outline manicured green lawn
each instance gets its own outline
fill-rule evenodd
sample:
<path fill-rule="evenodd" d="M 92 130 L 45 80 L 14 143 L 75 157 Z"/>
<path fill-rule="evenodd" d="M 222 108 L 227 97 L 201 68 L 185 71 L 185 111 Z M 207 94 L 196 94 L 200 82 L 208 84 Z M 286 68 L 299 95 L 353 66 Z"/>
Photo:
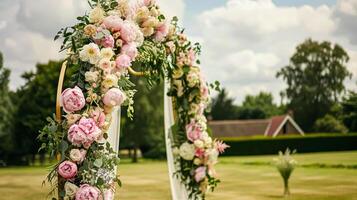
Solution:
<path fill-rule="evenodd" d="M 314 164 L 324 164 L 328 167 L 323 168 L 311 167 L 298 167 L 291 178 L 291 200 L 357 200 L 357 169 L 333 168 L 336 165 L 349 166 L 353 166 L 357 165 L 357 151 L 353 152 L 327 153 L 305 154 L 296 155 L 296 158 L 302 166 Z M 282 182 L 278 173 L 275 168 L 266 164 L 272 160 L 272 156 L 255 156 L 253 157 L 225 157 L 221 159 L 221 163 L 217 165 L 217 170 L 222 181 L 215 193 L 208 195 L 208 200 L 218 199 L 241 200 L 269 200 L 284 199 L 282 196 Z M 162 200 L 170 199 L 170 195 L 166 162 L 145 161 L 138 164 L 123 163 L 119 168 L 123 185 L 117 192 L 117 199 L 124 200 Z M 49 186 L 41 187 L 42 180 L 45 178 L 46 172 L 44 168 L 18 168 L 0 169 L 0 199 L 13 200 L 37 200 L 46 199 Z"/>

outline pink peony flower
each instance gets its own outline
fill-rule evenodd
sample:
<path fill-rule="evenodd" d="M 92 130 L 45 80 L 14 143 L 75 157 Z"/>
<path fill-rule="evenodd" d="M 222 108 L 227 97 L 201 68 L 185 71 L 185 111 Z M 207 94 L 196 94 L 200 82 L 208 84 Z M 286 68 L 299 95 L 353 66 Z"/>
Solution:
<path fill-rule="evenodd" d="M 124 54 L 122 54 L 117 57 L 115 63 L 116 61 L 116 67 L 119 69 L 125 69 L 131 66 L 131 59 L 128 55 Z"/>
<path fill-rule="evenodd" d="M 201 158 L 205 156 L 205 150 L 202 148 L 197 148 L 195 151 L 195 156 Z"/>
<path fill-rule="evenodd" d="M 132 42 L 133 43 L 125 44 L 121 49 L 121 54 L 123 54 L 127 55 L 131 58 L 131 62 L 132 60 L 133 62 L 138 54 L 138 52 L 136 44 Z"/>
<path fill-rule="evenodd" d="M 135 28 L 133 27 L 134 25 L 129 22 L 125 21 L 124 22 L 120 30 L 122 40 L 128 43 L 134 42 L 137 36 L 135 35 L 137 34 Z"/>
<path fill-rule="evenodd" d="M 112 35 L 107 35 L 102 39 L 101 39 L 100 43 L 103 47 L 108 48 L 112 48 L 114 47 L 114 43 L 115 43 L 114 39 Z"/>
<path fill-rule="evenodd" d="M 215 147 L 218 152 L 220 153 L 224 153 L 225 149 L 229 148 L 230 146 L 226 144 L 222 141 L 217 140 L 215 143 Z"/>
<path fill-rule="evenodd" d="M 203 180 L 206 176 L 206 167 L 200 166 L 202 167 L 198 167 L 195 171 L 195 173 L 194 178 L 196 182 L 199 182 Z"/>
<path fill-rule="evenodd" d="M 201 127 L 200 125 L 199 127 L 199 123 L 198 125 L 193 119 L 190 124 L 186 125 L 186 132 L 188 140 L 190 140 L 192 142 L 196 141 L 194 140 L 202 139 L 202 131 L 203 131 Z"/>
<path fill-rule="evenodd" d="M 76 194 L 75 199 L 78 200 L 99 200 L 100 198 L 100 190 L 98 188 L 94 187 L 91 186 L 87 184 L 82 184 L 84 185 L 81 185 Z"/>
<path fill-rule="evenodd" d="M 107 91 L 105 95 L 104 94 L 103 103 L 107 106 L 111 107 L 115 106 L 119 106 L 124 102 L 126 98 L 125 95 L 120 89 L 116 88 L 111 88 L 111 89 Z"/>
<path fill-rule="evenodd" d="M 79 150 L 80 149 L 72 149 L 70 152 L 70 157 L 72 161 L 78 163 L 82 163 L 84 161 L 87 151 L 83 149 Z"/>
<path fill-rule="evenodd" d="M 67 137 L 70 142 L 74 145 L 76 146 L 80 146 L 84 143 L 86 142 L 87 138 L 86 133 L 76 124 L 74 124 L 69 128 Z"/>
<path fill-rule="evenodd" d="M 105 120 L 105 115 L 103 111 L 98 107 L 97 108 L 91 111 L 90 114 L 91 118 L 93 118 L 96 123 L 98 127 L 100 127 L 104 126 Z"/>
<path fill-rule="evenodd" d="M 154 5 L 156 1 L 154 0 L 144 0 L 143 2 L 145 6 L 150 6 Z"/>
<path fill-rule="evenodd" d="M 86 143 L 87 142 L 92 143 L 92 142 L 97 140 L 100 136 L 101 135 L 101 131 L 97 125 L 96 124 L 95 120 L 91 118 L 86 118 L 84 117 L 79 121 L 78 126 L 86 135 L 87 139 Z"/>
<path fill-rule="evenodd" d="M 154 38 L 155 40 L 160 42 L 163 41 L 168 34 L 169 32 L 169 28 L 167 24 L 168 23 L 162 23 L 158 28 L 157 26 L 156 32 L 154 36 Z"/>
<path fill-rule="evenodd" d="M 103 196 L 104 194 L 104 200 L 113 200 L 114 198 L 114 193 L 111 189 L 107 189 L 106 191 L 105 189 Z"/>
<path fill-rule="evenodd" d="M 65 89 L 62 93 L 61 100 L 61 105 L 63 106 L 63 110 L 67 113 L 70 113 L 81 110 L 85 105 L 85 99 L 82 90 L 78 87 L 77 86 L 73 88 L 69 88 Z"/>
<path fill-rule="evenodd" d="M 123 24 L 123 21 L 119 16 L 115 15 L 111 15 L 105 18 L 104 19 L 102 23 L 102 27 L 103 27 L 112 31 L 112 32 L 116 32 L 120 31 L 121 28 Z"/>
<path fill-rule="evenodd" d="M 188 61 L 189 61 L 188 65 L 191 66 L 195 65 L 196 58 L 196 54 L 194 50 L 192 49 L 191 48 L 188 52 L 187 57 L 188 57 Z"/>
<path fill-rule="evenodd" d="M 68 161 L 63 161 L 59 166 L 57 170 L 59 175 L 64 178 L 66 179 L 70 179 L 75 177 L 77 174 L 77 165 L 75 163 Z"/>

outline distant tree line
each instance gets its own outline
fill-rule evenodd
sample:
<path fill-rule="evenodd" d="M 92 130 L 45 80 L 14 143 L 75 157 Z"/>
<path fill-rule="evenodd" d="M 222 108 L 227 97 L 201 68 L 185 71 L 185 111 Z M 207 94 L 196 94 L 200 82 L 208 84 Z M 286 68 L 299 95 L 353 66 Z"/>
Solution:
<path fill-rule="evenodd" d="M 274 115 L 284 114 L 291 111 L 295 119 L 305 132 L 357 132 L 357 93 L 354 91 L 346 91 L 344 80 L 351 78 L 352 74 L 348 70 L 346 66 L 349 60 L 347 52 L 338 44 L 332 44 L 326 41 L 319 42 L 308 39 L 296 47 L 296 51 L 290 59 L 290 63 L 277 72 L 276 77 L 284 80 L 288 87 L 281 92 L 281 97 L 286 103 L 279 105 L 274 104 L 273 98 L 271 94 L 262 92 L 255 96 L 247 96 L 241 106 L 235 105 L 233 99 L 228 97 L 226 90 L 222 90 L 213 101 L 211 114 L 213 120 L 234 119 L 261 119 L 268 118 Z"/>

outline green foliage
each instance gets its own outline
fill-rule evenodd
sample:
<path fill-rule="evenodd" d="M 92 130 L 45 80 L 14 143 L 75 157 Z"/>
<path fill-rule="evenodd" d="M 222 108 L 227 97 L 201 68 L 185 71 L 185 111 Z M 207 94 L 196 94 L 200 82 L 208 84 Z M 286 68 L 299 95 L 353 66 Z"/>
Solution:
<path fill-rule="evenodd" d="M 242 113 L 240 118 L 243 119 L 250 119 L 269 118 L 278 115 L 283 114 L 283 112 L 279 108 L 274 102 L 273 96 L 271 93 L 265 92 L 260 92 L 259 94 L 255 96 L 251 95 L 247 95 L 244 100 L 242 106 L 243 113 L 245 109 L 246 110 L 250 110 L 253 111 L 253 114 L 256 113 L 261 115 L 260 117 L 256 117 L 253 115 L 251 118 L 245 117 Z"/>
<path fill-rule="evenodd" d="M 317 119 L 314 125 L 314 130 L 317 132 L 336 133 L 336 132 L 341 133 L 346 133 L 348 130 L 341 121 L 340 121 L 333 116 L 328 114 L 323 117 L 324 118 Z"/>
<path fill-rule="evenodd" d="M 216 98 L 212 99 L 211 114 L 213 120 L 221 120 L 236 119 L 237 117 L 237 106 L 234 105 L 234 99 L 229 97 L 228 96 L 227 90 L 223 88 L 219 93 Z"/>
<path fill-rule="evenodd" d="M 134 97 L 135 105 L 134 103 L 135 112 L 132 120 L 127 117 L 124 110 L 122 117 L 122 131 L 120 148 L 140 148 L 144 157 L 157 158 L 165 158 L 164 128 L 163 130 L 164 124 L 163 101 L 164 97 L 163 90 L 163 84 L 161 84 L 154 86 L 149 90 L 145 81 L 139 78 L 132 78 L 132 80 L 136 86 L 135 89 L 139 91 Z"/>
<path fill-rule="evenodd" d="M 344 99 L 342 103 L 342 109 L 343 115 L 342 113 L 344 124 L 348 127 L 349 131 L 353 132 L 357 132 L 357 93 L 352 91 L 350 91 L 348 96 L 344 98 Z"/>
<path fill-rule="evenodd" d="M 308 134 L 305 136 L 283 136 L 275 138 L 266 137 L 246 138 L 221 138 L 230 148 L 225 152 L 224 156 L 245 155 L 253 155 L 274 154 L 279 151 L 283 151 L 288 148 L 292 149 L 296 149 L 299 153 L 308 152 L 314 152 L 337 151 L 357 150 L 357 134 Z"/>
<path fill-rule="evenodd" d="M 297 46 L 296 51 L 290 59 L 290 64 L 281 69 L 277 74 L 278 78 L 282 78 L 287 84 L 287 89 L 282 92 L 282 96 L 287 98 L 288 102 L 288 109 L 292 109 L 294 112 L 294 116 L 299 125 L 301 125 L 303 130 L 311 131 L 316 120 L 326 115 L 330 111 L 332 106 L 339 100 L 341 93 L 345 91 L 345 87 L 343 83 L 345 79 L 351 76 L 351 74 L 346 67 L 349 57 L 347 53 L 340 45 L 336 44 L 332 45 L 329 41 L 319 42 L 309 39 Z"/>
<path fill-rule="evenodd" d="M 13 102 L 11 101 L 9 88 L 9 84 L 10 70 L 3 67 L 3 57 L 0 51 L 0 107 L 0 141 L 1 139 L 0 146 L 0 160 L 5 159 L 12 148 L 12 133 L 11 135 L 12 127 L 12 118 L 14 110 Z"/>

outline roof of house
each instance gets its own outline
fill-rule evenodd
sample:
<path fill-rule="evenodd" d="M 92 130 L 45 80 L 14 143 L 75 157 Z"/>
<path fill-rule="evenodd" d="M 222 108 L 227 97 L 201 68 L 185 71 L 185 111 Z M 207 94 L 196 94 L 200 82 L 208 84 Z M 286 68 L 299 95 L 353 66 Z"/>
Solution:
<path fill-rule="evenodd" d="M 279 132 L 283 127 L 285 123 L 290 122 L 300 134 L 304 135 L 304 133 L 301 129 L 292 118 L 288 115 L 284 115 L 282 116 L 275 116 L 270 119 L 248 120 L 234 120 L 212 121 L 209 122 L 209 126 L 212 130 L 214 136 L 219 137 L 226 137 L 245 136 L 249 136 L 262 135 L 274 137 L 278 135 Z"/>

